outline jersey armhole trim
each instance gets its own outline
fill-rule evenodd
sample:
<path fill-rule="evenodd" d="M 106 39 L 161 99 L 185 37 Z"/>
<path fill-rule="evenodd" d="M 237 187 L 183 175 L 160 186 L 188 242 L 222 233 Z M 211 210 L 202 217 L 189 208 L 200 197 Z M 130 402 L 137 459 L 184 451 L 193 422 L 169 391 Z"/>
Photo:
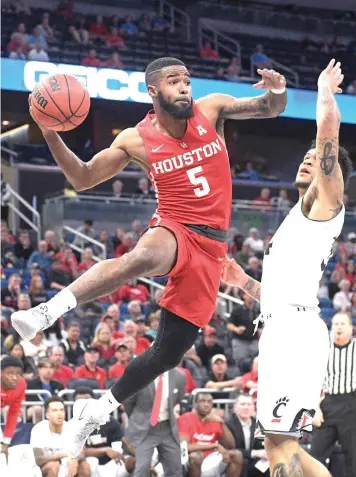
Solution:
<path fill-rule="evenodd" d="M 332 220 L 336 219 L 339 215 L 344 209 L 344 204 L 342 204 L 341 210 L 337 213 L 338 214 L 330 219 L 324 220 L 320 220 L 312 219 L 305 215 L 303 209 L 303 202 L 304 196 L 303 196 L 300 202 L 301 203 L 300 208 L 302 215 L 308 220 L 312 222 L 321 223 L 331 222 Z"/>

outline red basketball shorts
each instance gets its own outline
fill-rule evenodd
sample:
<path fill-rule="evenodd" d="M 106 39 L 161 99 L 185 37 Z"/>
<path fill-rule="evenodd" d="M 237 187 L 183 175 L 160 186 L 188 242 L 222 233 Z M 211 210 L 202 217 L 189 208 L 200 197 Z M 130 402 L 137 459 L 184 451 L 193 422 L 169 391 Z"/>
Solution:
<path fill-rule="evenodd" d="M 169 219 L 162 219 L 158 225 L 169 229 L 175 236 L 178 248 L 176 264 L 169 274 L 169 280 L 162 299 L 159 305 L 202 328 L 208 324 L 215 310 L 223 262 L 227 249 L 227 244 L 200 235 L 192 231 L 181 224 Z"/>

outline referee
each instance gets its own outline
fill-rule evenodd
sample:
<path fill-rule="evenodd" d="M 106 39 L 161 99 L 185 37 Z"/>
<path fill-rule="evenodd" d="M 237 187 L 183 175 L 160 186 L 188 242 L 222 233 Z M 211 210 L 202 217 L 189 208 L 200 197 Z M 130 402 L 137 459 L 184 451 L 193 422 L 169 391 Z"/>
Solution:
<path fill-rule="evenodd" d="M 333 341 L 330 350 L 325 387 L 325 396 L 320 405 L 320 409 L 315 416 L 314 425 L 319 426 L 314 432 L 310 454 L 324 464 L 326 459 L 330 457 L 336 441 L 340 444 L 345 457 L 346 477 L 356 477 L 356 341 L 352 339 L 352 320 L 348 314 L 341 312 L 333 316 L 332 325 Z"/>

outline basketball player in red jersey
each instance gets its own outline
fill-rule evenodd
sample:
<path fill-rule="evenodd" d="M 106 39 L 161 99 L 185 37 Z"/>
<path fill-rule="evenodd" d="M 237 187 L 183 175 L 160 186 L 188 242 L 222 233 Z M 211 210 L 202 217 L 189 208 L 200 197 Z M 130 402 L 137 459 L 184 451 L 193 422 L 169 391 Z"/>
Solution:
<path fill-rule="evenodd" d="M 214 310 L 226 248 L 226 236 L 230 221 L 232 188 L 229 161 L 223 135 L 224 119 L 272 118 L 284 111 L 287 99 L 285 78 L 273 70 L 258 70 L 262 78 L 254 87 L 268 89 L 266 93 L 256 98 L 238 99 L 224 94 L 212 94 L 193 102 L 189 74 L 183 62 L 174 58 L 161 58 L 152 62 L 146 69 L 146 84 L 155 108 L 135 127 L 124 130 L 114 141 L 111 147 L 100 152 L 88 163 L 84 163 L 69 150 L 56 132 L 40 127 L 54 157 L 69 182 L 79 191 L 88 189 L 113 177 L 132 161 L 137 162 L 148 175 L 156 192 L 158 207 L 150 222 L 148 229 L 140 239 L 134 250 L 117 259 L 108 260 L 98 263 L 48 302 L 25 312 L 17 312 L 12 315 L 13 326 L 24 339 L 31 339 L 37 331 L 51 326 L 59 316 L 81 303 L 112 293 L 129 280 L 139 276 L 152 276 L 169 275 L 170 279 L 161 302 L 162 310 L 159 330 L 153 346 L 133 360 L 109 392 L 97 401 L 85 401 L 83 410 L 79 402 L 75 405 L 72 432 L 68 444 L 71 455 L 77 455 L 87 436 L 121 403 L 147 385 L 165 371 L 177 366 L 184 354 L 196 340 L 199 330 L 208 323 Z"/>

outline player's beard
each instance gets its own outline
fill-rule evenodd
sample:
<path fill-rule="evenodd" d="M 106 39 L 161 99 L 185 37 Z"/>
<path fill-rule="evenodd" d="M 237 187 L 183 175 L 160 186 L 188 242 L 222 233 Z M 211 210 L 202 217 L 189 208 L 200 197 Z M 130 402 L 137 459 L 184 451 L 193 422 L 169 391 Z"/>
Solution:
<path fill-rule="evenodd" d="M 305 182 L 301 181 L 297 181 L 295 182 L 294 182 L 293 186 L 298 189 L 301 189 L 305 191 L 309 188 L 310 184 L 310 183 Z"/>
<path fill-rule="evenodd" d="M 172 116 L 177 119 L 187 119 L 193 116 L 193 110 L 192 99 L 189 104 L 187 104 L 186 108 L 181 108 L 178 104 L 174 102 L 172 103 L 167 101 L 161 92 L 159 90 L 158 94 L 158 98 L 160 105 L 166 112 Z"/>

